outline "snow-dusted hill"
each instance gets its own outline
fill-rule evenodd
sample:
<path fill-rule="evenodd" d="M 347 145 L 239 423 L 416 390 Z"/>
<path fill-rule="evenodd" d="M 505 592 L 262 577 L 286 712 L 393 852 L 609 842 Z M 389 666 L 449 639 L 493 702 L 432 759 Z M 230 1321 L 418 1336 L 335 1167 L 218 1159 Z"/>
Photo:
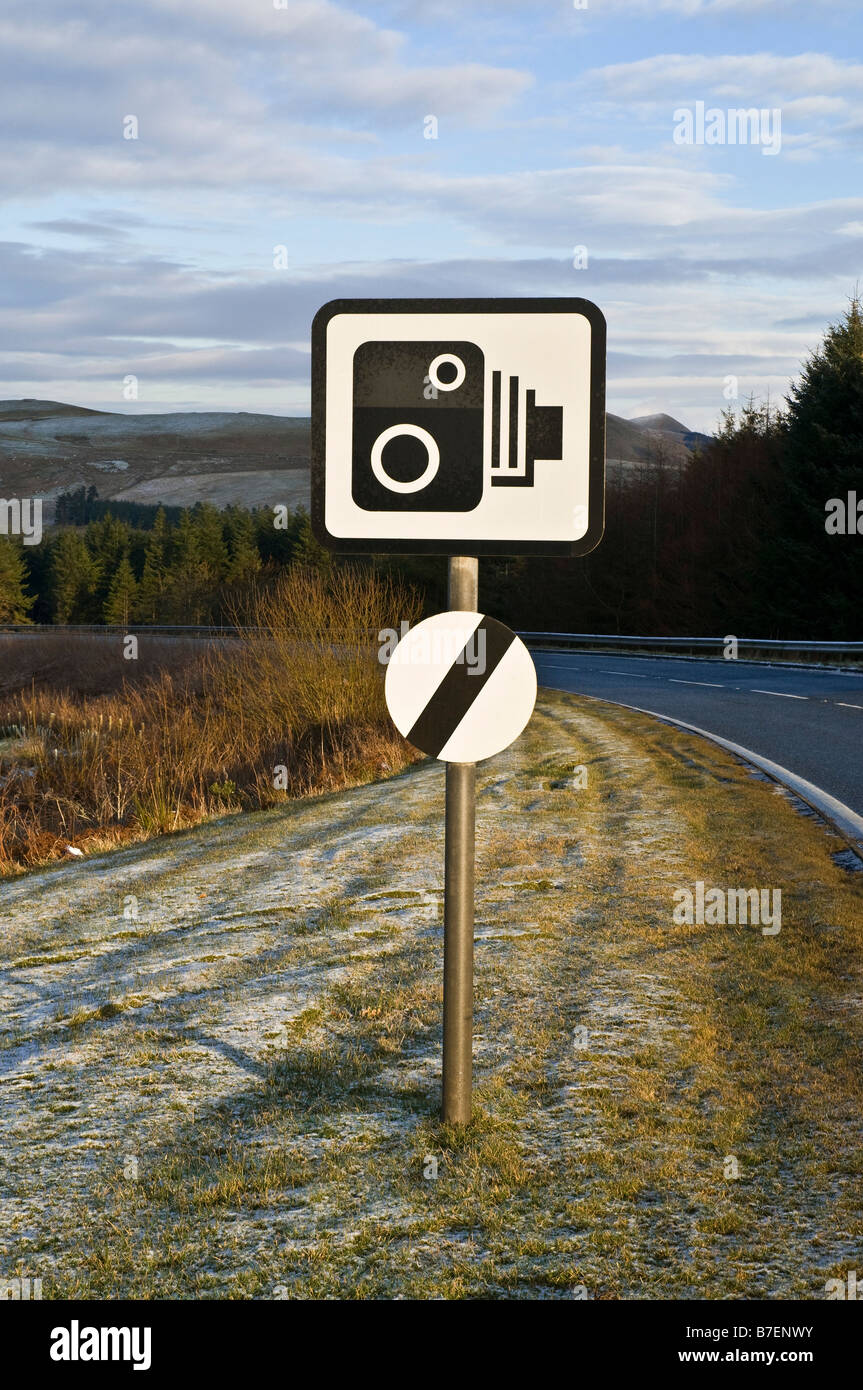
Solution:
<path fill-rule="evenodd" d="M 82 486 L 95 486 L 101 498 L 190 506 L 205 499 L 219 506 L 309 505 L 310 421 L 305 417 L 284 417 L 242 412 L 180 412 L 133 414 L 94 411 L 58 402 L 24 399 L 0 401 L 0 493 L 53 499 L 58 493 Z M 694 447 L 707 439 L 665 414 L 630 421 L 609 413 L 607 420 L 607 456 L 609 477 L 633 477 L 662 461 L 666 467 L 680 467 L 688 460 Z"/>
<path fill-rule="evenodd" d="M 184 412 L 141 414 L 95 412 L 53 401 L 16 400 L 0 402 L 0 492 L 48 498 L 82 485 L 96 487 L 100 497 L 184 505 L 209 499 L 222 506 L 234 503 L 246 506 L 307 503 L 308 497 L 308 420 L 239 412 Z"/>

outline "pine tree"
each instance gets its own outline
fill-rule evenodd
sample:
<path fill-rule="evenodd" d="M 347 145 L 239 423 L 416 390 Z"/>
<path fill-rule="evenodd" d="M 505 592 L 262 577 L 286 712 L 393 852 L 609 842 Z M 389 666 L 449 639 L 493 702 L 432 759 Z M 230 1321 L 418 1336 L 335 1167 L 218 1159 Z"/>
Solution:
<path fill-rule="evenodd" d="M 124 555 L 117 568 L 109 588 L 103 611 L 103 618 L 106 624 L 121 624 L 128 627 L 130 617 L 135 610 L 135 602 L 137 594 L 137 582 L 128 557 Z"/>
<path fill-rule="evenodd" d="M 146 543 L 143 566 L 132 616 L 138 621 L 147 624 L 156 624 L 162 616 L 162 599 L 167 581 L 167 568 L 166 557 L 168 541 L 168 530 L 165 510 L 160 507 L 157 513 Z"/>
<path fill-rule="evenodd" d="M 169 622 L 199 624 L 212 615 L 214 587 L 206 565 L 201 557 L 193 520 L 190 511 L 183 510 L 178 525 L 169 532 L 168 568 L 162 604 L 163 617 Z"/>
<path fill-rule="evenodd" d="M 772 531 L 759 582 L 778 617 L 785 636 L 843 639 L 858 635 L 860 594 L 863 590 L 863 538 L 856 533 L 856 517 L 847 516 L 844 534 L 830 534 L 827 529 L 828 506 L 835 498 L 845 509 L 849 492 L 863 495 L 863 306 L 856 294 L 841 322 L 830 327 L 820 348 L 812 355 L 790 393 L 782 463 L 782 489 L 774 500 Z"/>
<path fill-rule="evenodd" d="M 211 503 L 199 503 L 192 509 L 191 518 L 195 541 L 195 552 L 198 560 L 205 566 L 211 582 L 216 585 L 225 580 L 229 567 L 229 552 L 225 537 L 225 522 L 223 514 Z"/>
<path fill-rule="evenodd" d="M 294 516 L 289 512 L 285 515 L 279 514 L 278 519 L 274 509 L 270 507 L 260 507 L 254 511 L 255 542 L 263 564 L 274 563 L 280 565 L 288 565 L 295 539 Z"/>
<path fill-rule="evenodd" d="M 100 614 L 104 612 L 115 576 L 121 564 L 128 556 L 130 541 L 130 529 L 128 524 L 117 519 L 109 512 L 103 518 L 89 523 L 86 528 L 85 537 L 89 550 L 98 568 L 99 578 L 94 594 L 94 603 Z"/>
<path fill-rule="evenodd" d="M 228 540 L 230 558 L 226 577 L 229 582 L 235 584 L 243 583 L 253 579 L 261 567 L 261 560 L 257 545 L 254 520 L 250 513 L 236 508 L 230 508 L 226 516 Z"/>
<path fill-rule="evenodd" d="M 6 537 L 0 537 L 0 622 L 18 624 L 30 622 L 29 611 L 35 600 L 26 594 L 26 568 L 20 545 Z"/>
<path fill-rule="evenodd" d="M 61 531 L 52 546 L 49 564 L 49 581 L 52 609 L 52 620 L 57 623 L 84 623 L 96 621 L 101 615 L 95 604 L 95 595 L 99 579 L 99 569 L 82 535 L 76 530 Z"/>
<path fill-rule="evenodd" d="M 300 522 L 297 539 L 293 549 L 292 563 L 324 571 L 331 567 L 332 559 L 330 552 L 319 543 L 313 533 L 309 517 L 303 514 Z"/>

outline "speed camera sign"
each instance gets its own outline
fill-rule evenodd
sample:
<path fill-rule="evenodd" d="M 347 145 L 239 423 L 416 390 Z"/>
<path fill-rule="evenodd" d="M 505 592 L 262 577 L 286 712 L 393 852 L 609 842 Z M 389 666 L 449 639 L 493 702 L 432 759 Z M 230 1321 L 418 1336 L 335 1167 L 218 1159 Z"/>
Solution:
<path fill-rule="evenodd" d="M 430 300 L 333 300 L 317 312 L 312 329 L 312 521 L 317 537 L 332 550 L 350 552 L 579 555 L 591 550 L 602 536 L 604 499 L 605 320 L 597 306 L 580 299 Z"/>

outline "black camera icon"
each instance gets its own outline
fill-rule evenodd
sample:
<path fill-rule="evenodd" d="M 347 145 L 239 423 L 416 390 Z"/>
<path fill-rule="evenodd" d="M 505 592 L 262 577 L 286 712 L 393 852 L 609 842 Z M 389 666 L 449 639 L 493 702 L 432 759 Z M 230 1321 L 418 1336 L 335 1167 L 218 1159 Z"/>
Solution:
<path fill-rule="evenodd" d="M 563 407 L 536 405 L 534 390 L 524 394 L 524 429 L 520 428 L 522 394 L 518 377 L 491 371 L 491 428 L 490 469 L 485 471 L 486 365 L 484 352 L 474 342 L 447 341 L 369 341 L 358 346 L 353 359 L 352 496 L 357 506 L 370 511 L 427 511 L 466 512 L 477 508 L 483 497 L 486 481 L 492 486 L 533 486 L 536 459 L 562 460 Z"/>

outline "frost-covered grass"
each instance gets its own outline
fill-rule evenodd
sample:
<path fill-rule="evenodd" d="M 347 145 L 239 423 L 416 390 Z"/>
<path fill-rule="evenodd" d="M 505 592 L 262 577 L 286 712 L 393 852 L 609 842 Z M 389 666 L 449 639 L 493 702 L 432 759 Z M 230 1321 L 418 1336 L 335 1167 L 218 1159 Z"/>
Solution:
<path fill-rule="evenodd" d="M 439 1124 L 443 771 L 426 763 L 386 782 L 236 818 L 0 885 L 3 940 L 2 1273 L 42 1277 L 45 1297 L 300 1298 L 810 1297 L 861 1259 L 861 879 L 833 863 L 831 837 L 717 749 L 630 712 L 563 695 L 545 697 L 519 744 L 479 769 L 474 1123 L 462 1133 Z M 782 932 L 770 937 L 751 927 L 673 926 L 672 893 L 701 879 L 709 885 L 782 888 Z"/>

